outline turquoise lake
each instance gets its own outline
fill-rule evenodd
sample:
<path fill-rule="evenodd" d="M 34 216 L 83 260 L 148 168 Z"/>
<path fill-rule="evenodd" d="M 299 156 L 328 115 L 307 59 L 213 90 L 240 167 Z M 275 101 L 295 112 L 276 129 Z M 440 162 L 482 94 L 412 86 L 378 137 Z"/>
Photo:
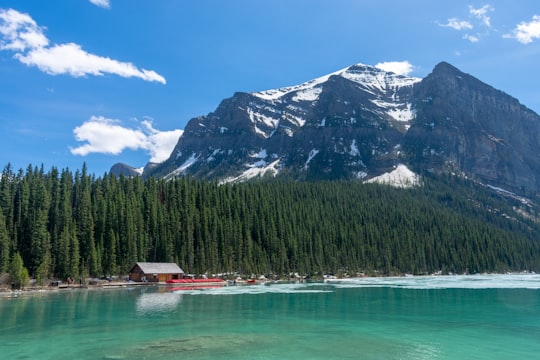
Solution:
<path fill-rule="evenodd" d="M 64 290 L 0 299 L 0 359 L 319 359 L 525 359 L 540 358 L 540 275 L 480 275 L 475 276 L 457 276 L 378 278 L 312 283 L 233 286 L 216 289 L 172 291 L 165 287 L 140 287 L 100 290 Z"/>

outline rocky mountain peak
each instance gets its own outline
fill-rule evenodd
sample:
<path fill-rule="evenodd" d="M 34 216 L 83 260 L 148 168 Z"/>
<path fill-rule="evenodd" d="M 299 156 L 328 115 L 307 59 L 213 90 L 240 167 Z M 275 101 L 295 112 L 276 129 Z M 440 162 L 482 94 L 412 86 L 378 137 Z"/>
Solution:
<path fill-rule="evenodd" d="M 433 169 L 463 173 L 487 183 L 516 190 L 536 191 L 539 189 L 539 161 L 534 147 L 539 145 L 540 117 L 519 103 L 519 101 L 503 92 L 492 87 L 446 63 L 440 63 L 415 89 L 416 118 L 406 137 L 405 149 L 416 162 L 418 169 Z"/>
<path fill-rule="evenodd" d="M 142 169 L 138 169 L 126 164 L 122 163 L 117 163 L 111 167 L 110 172 L 111 174 L 116 176 L 118 177 L 123 176 L 130 177 L 139 176 L 143 173 Z"/>
<path fill-rule="evenodd" d="M 400 75 L 362 64 L 357 64 L 299 85 L 252 93 L 237 93 L 221 102 L 214 112 L 190 120 L 176 147 L 168 160 L 154 167 L 146 167 L 144 176 L 176 177 L 188 174 L 201 178 L 225 181 L 243 181 L 254 177 L 280 175 L 295 179 L 361 179 L 365 181 L 399 169 L 402 174 L 408 170 L 459 173 L 511 191 L 538 191 L 540 187 L 540 158 L 537 153 L 540 143 L 540 117 L 521 105 L 517 100 L 442 61 L 423 79 Z"/>

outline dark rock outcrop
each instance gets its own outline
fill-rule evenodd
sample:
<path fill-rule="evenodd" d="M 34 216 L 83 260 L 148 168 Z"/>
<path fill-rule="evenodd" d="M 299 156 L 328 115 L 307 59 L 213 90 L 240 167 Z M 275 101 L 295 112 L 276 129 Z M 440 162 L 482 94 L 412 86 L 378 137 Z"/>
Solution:
<path fill-rule="evenodd" d="M 465 174 L 487 183 L 516 191 L 538 191 L 540 184 L 540 136 L 540 116 L 520 104 L 518 100 L 486 84 L 446 63 L 440 63 L 415 89 L 414 101 L 416 108 L 416 116 L 406 136 L 404 149 L 417 170 L 432 169 L 438 171 L 451 171 Z"/>
<path fill-rule="evenodd" d="M 139 176 L 143 174 L 140 170 L 128 165 L 121 163 L 117 163 L 111 167 L 110 172 L 111 174 L 116 176 L 118 177 L 124 175 L 122 176 L 130 177 Z"/>

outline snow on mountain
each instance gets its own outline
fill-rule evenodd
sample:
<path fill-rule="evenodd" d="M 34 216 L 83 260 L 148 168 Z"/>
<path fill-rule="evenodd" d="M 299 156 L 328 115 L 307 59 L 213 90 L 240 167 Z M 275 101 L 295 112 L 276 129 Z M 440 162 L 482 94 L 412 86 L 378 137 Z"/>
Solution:
<path fill-rule="evenodd" d="M 307 82 L 299 85 L 270 90 L 259 92 L 251 93 L 254 95 L 262 99 L 271 101 L 276 100 L 290 93 L 295 92 L 300 93 L 300 94 L 296 101 L 301 100 L 305 100 L 314 101 L 317 97 L 320 91 L 314 89 L 328 80 L 331 76 L 335 75 L 339 75 L 346 71 L 350 68 L 346 68 L 330 74 L 314 79 Z M 304 99 L 301 97 L 304 96 Z"/>
<path fill-rule="evenodd" d="M 411 77 L 388 72 L 372 66 L 361 64 L 357 64 L 321 77 L 314 79 L 299 85 L 264 91 L 251 93 L 261 99 L 274 101 L 279 99 L 288 94 L 295 92 L 296 96 L 291 100 L 296 101 L 315 101 L 318 97 L 321 91 L 321 86 L 333 76 L 341 76 L 358 84 L 365 88 L 370 90 L 374 95 L 390 91 L 394 91 L 394 96 L 400 87 L 409 87 L 420 81 L 422 78 Z M 400 99 L 395 98 L 396 101 Z"/>
<path fill-rule="evenodd" d="M 378 68 L 362 64 L 358 64 L 350 67 L 343 71 L 340 75 L 364 87 L 372 89 L 374 94 L 393 90 L 397 90 L 402 87 L 409 87 L 422 80 L 419 78 L 396 74 L 391 72 L 387 72 Z"/>
<path fill-rule="evenodd" d="M 183 174 L 189 167 L 196 163 L 199 158 L 194 152 L 184 163 L 172 172 L 165 176 L 165 179 L 170 179 L 178 176 Z"/>
<path fill-rule="evenodd" d="M 302 180 L 359 179 L 389 183 L 398 186 L 414 186 L 421 181 L 409 168 L 447 173 L 459 173 L 516 193 L 540 191 L 540 161 L 538 156 L 540 125 L 540 116 L 520 104 L 518 100 L 458 70 L 448 63 L 441 62 L 423 79 L 392 73 L 376 67 L 358 64 L 295 86 L 253 93 L 239 92 L 221 102 L 214 112 L 190 120 L 170 157 L 163 163 L 146 166 L 142 175 L 172 178 L 189 174 L 198 178 L 225 181 L 242 181 L 266 174 L 271 175 L 282 174 L 288 178 Z M 119 166 L 118 170 L 135 174 L 135 170 Z"/>
<path fill-rule="evenodd" d="M 229 177 L 221 181 L 220 183 L 233 183 L 246 181 L 254 178 L 263 176 L 267 174 L 270 174 L 275 177 L 279 172 L 279 165 L 280 161 L 279 159 L 269 163 L 264 160 L 260 160 L 252 164 L 247 165 L 248 169 L 239 175 L 235 177 Z"/>
<path fill-rule="evenodd" d="M 322 177 L 339 177 L 342 171 L 336 166 L 342 162 L 353 173 L 373 176 L 364 162 L 364 157 L 372 158 L 387 157 L 389 138 L 407 130 L 415 115 L 411 102 L 412 87 L 421 79 L 385 71 L 379 68 L 362 64 L 356 64 L 298 85 L 251 93 L 237 93 L 231 98 L 223 101 L 214 113 L 192 119 L 185 130 L 186 138 L 175 151 L 176 157 L 172 156 L 162 177 L 172 178 L 189 173 L 213 173 L 212 167 L 223 167 L 215 173 L 223 172 L 225 182 L 243 181 L 268 173 L 275 175 L 283 168 L 289 168 L 298 161 L 302 164 L 298 170 L 308 172 L 320 172 Z M 332 146 L 313 147 L 310 143 L 310 128 L 328 128 L 319 134 L 331 133 L 343 126 L 351 129 L 347 134 L 328 135 Z M 360 134 L 385 128 L 391 129 L 382 134 L 360 142 Z M 213 146 L 209 146 L 195 139 L 213 139 Z M 272 157 L 256 152 L 264 147 L 271 153 Z M 328 150 L 343 157 L 338 161 L 334 161 Z M 225 162 L 231 165 L 225 169 Z"/>
<path fill-rule="evenodd" d="M 312 149 L 309 153 L 309 155 L 303 167 L 303 170 L 307 170 L 310 162 L 319 152 L 320 151 L 316 149 Z"/>
<path fill-rule="evenodd" d="M 393 171 L 381 175 L 368 180 L 367 183 L 378 183 L 390 185 L 397 187 L 406 188 L 420 185 L 420 177 L 416 174 L 410 170 L 409 170 L 407 166 L 403 164 L 399 164 Z"/>
<path fill-rule="evenodd" d="M 245 109 L 254 125 L 255 131 L 266 138 L 271 137 L 280 126 L 289 136 L 293 136 L 295 128 L 304 126 L 306 122 L 306 115 L 311 107 L 317 102 L 329 80 L 334 76 L 339 76 L 352 82 L 360 89 L 369 95 L 369 101 L 374 105 L 375 111 L 378 115 L 385 115 L 398 122 L 406 123 L 405 130 L 409 127 L 407 123 L 414 119 L 415 113 L 407 96 L 403 94 L 404 87 L 409 89 L 422 79 L 407 76 L 385 71 L 379 68 L 362 64 L 357 64 L 301 84 L 277 89 L 251 93 L 256 99 L 249 104 L 249 108 Z M 281 111 L 277 111 L 272 107 L 280 104 L 285 105 Z M 286 122 L 292 123 L 293 127 L 287 127 Z"/>

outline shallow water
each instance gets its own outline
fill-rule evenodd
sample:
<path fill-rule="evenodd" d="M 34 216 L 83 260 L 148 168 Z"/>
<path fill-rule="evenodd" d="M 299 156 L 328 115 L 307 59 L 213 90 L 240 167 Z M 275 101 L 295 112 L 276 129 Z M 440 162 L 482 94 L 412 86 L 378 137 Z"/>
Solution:
<path fill-rule="evenodd" d="M 164 287 L 99 290 L 70 290 L 12 298 L 0 298 L 0 355 L 6 359 L 241 359 L 485 359 L 536 358 L 540 350 L 540 275 L 488 275 L 479 276 L 384 278 L 315 283 L 242 286 L 172 292 Z"/>

